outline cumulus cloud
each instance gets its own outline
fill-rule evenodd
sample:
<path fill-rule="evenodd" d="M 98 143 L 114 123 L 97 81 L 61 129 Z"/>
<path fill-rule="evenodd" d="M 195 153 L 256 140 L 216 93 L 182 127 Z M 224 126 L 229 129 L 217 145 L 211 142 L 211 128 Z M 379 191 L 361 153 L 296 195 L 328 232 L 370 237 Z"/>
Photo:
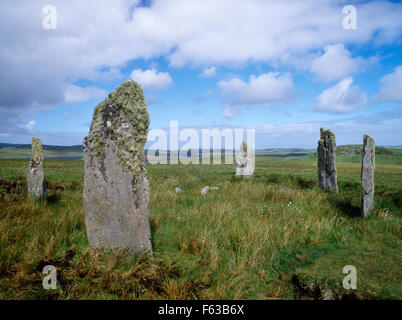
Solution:
<path fill-rule="evenodd" d="M 335 85 L 323 91 L 317 98 L 313 107 L 313 111 L 330 113 L 348 113 L 353 111 L 364 106 L 367 102 L 367 97 L 366 93 L 360 92 L 360 88 L 357 86 L 353 86 L 353 77 L 346 77 L 340 81 Z"/>
<path fill-rule="evenodd" d="M 207 68 L 203 70 L 203 72 L 198 75 L 199 77 L 206 78 L 214 77 L 216 74 L 216 67 L 209 67 L 211 68 Z"/>
<path fill-rule="evenodd" d="M 36 121 L 34 120 L 29 121 L 26 125 L 26 129 L 31 133 L 34 132 L 34 126 L 36 125 Z"/>
<path fill-rule="evenodd" d="M 217 84 L 220 91 L 220 96 L 225 106 L 225 110 L 223 112 L 223 116 L 228 117 L 233 117 L 241 107 L 252 105 L 277 105 L 293 98 L 294 90 L 293 81 L 291 75 L 287 73 L 283 74 L 276 72 L 271 72 L 267 73 L 258 75 L 260 76 L 251 75 L 248 82 L 245 82 L 237 77 L 227 81 L 221 81 Z"/>
<path fill-rule="evenodd" d="M 164 90 L 171 86 L 173 83 L 171 76 L 166 72 L 158 72 L 154 69 L 149 69 L 144 71 L 140 69 L 135 69 L 137 70 L 133 70 L 130 76 L 133 80 L 137 81 L 145 90 L 155 91 L 159 91 Z"/>
<path fill-rule="evenodd" d="M 26 119 L 21 119 L 19 115 L 26 115 L 48 108 L 52 108 L 65 102 L 65 83 L 72 84 L 81 79 L 93 81 L 121 76 L 118 70 L 134 59 L 150 59 L 164 57 L 173 65 L 182 66 L 186 64 L 208 66 L 231 65 L 259 61 L 273 64 L 280 62 L 287 64 L 298 60 L 330 43 L 361 44 L 372 42 L 377 44 L 391 43 L 400 37 L 402 30 L 402 4 L 386 1 L 361 2 L 358 6 L 358 28 L 352 32 L 341 28 L 343 0 L 327 1 L 291 1 L 229 0 L 215 1 L 193 0 L 154 0 L 147 6 L 140 5 L 140 0 L 86 0 L 55 1 L 58 21 L 56 30 L 45 30 L 42 26 L 44 1 L 25 1 L 1 0 L 0 5 L 0 72 L 0 114 L 13 121 L 3 121 L 8 127 L 11 122 L 22 126 Z"/>
<path fill-rule="evenodd" d="M 337 121 L 317 121 L 281 124 L 259 124 L 249 127 L 254 127 L 256 131 L 256 149 L 267 148 L 292 148 L 296 147 L 316 149 L 318 140 L 320 135 L 320 128 L 331 128 L 336 135 L 336 141 L 338 145 L 351 144 L 361 144 L 363 135 L 369 132 L 374 138 L 377 145 L 401 145 L 400 138 L 402 131 L 402 121 L 400 120 L 388 123 L 373 123 L 370 119 L 340 119 Z"/>
<path fill-rule="evenodd" d="M 381 101 L 385 101 L 402 102 L 402 65 L 395 68 L 394 72 L 386 75 L 381 78 L 380 82 L 382 86 L 378 95 L 377 94 L 377 99 Z"/>
<path fill-rule="evenodd" d="M 106 97 L 107 96 L 107 92 L 97 87 L 82 87 L 74 85 L 70 85 L 66 87 L 64 94 L 66 103 L 78 103 L 88 101 L 95 98 L 96 99 L 101 99 Z"/>
<path fill-rule="evenodd" d="M 320 56 L 313 60 L 310 71 L 320 80 L 327 81 L 325 82 L 331 81 L 338 80 L 358 71 L 361 66 L 363 62 L 363 59 L 359 57 L 357 58 L 351 58 L 350 52 L 345 48 L 343 44 L 337 44 L 333 45 L 328 45 L 324 47 L 324 53 Z"/>

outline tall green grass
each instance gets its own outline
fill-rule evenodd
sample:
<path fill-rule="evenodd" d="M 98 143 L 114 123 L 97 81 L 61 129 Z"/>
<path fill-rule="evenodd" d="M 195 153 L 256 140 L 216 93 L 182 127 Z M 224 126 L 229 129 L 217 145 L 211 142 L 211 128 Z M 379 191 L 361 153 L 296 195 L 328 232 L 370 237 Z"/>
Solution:
<path fill-rule="evenodd" d="M 0 160 L 0 295 L 0 299 L 299 299 L 322 298 L 328 295 L 335 298 L 386 299 L 402 299 L 401 241 L 402 165 L 377 162 L 375 206 L 373 214 L 366 220 L 359 216 L 360 194 L 360 163 L 338 160 L 339 194 L 323 193 L 317 186 L 316 159 L 312 156 L 290 158 L 257 157 L 256 170 L 253 178 L 244 180 L 233 177 L 234 165 L 148 165 L 153 253 L 149 255 L 135 256 L 123 251 L 103 251 L 90 248 L 87 241 L 82 203 L 83 161 L 45 161 L 46 179 L 49 185 L 49 200 L 37 203 L 27 200 L 25 177 L 28 161 Z M 57 266 L 58 290 L 43 290 L 41 269 L 47 264 Z M 344 265 L 355 265 L 358 277 L 356 290 L 347 290 L 342 287 Z M 207 185 L 220 188 L 204 196 L 200 194 L 202 188 Z M 176 186 L 182 188 L 183 192 L 175 193 Z"/>

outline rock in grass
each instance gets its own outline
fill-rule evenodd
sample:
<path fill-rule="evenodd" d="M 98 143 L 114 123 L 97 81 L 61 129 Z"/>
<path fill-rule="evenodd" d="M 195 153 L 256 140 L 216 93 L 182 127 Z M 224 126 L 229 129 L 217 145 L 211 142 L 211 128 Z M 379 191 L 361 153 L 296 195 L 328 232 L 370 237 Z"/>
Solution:
<path fill-rule="evenodd" d="M 29 161 L 29 168 L 27 174 L 27 181 L 28 195 L 30 199 L 34 200 L 43 199 L 47 199 L 47 194 L 46 185 L 44 177 L 44 170 L 43 166 L 44 156 L 41 141 L 39 138 L 32 137 L 32 160 Z"/>
<path fill-rule="evenodd" d="M 205 196 L 208 192 L 210 187 L 208 186 L 204 187 L 201 191 L 201 194 Z"/>
<path fill-rule="evenodd" d="M 85 174 L 84 179 L 83 202 L 88 239 L 91 246 L 105 249 L 120 248 L 138 253 L 152 251 L 151 239 L 149 197 L 149 186 L 145 166 L 144 146 L 147 138 L 149 123 L 149 116 L 142 89 L 135 81 L 131 80 L 123 83 L 95 108 L 89 135 L 84 140 L 84 156 Z"/>
<path fill-rule="evenodd" d="M 329 191 L 338 192 L 337 180 L 336 157 L 336 147 L 335 136 L 332 130 L 324 130 L 322 127 L 320 130 L 320 139 L 318 142 L 318 146 L 317 150 L 318 156 L 318 174 L 319 186 L 325 191 Z"/>
<path fill-rule="evenodd" d="M 175 190 L 177 194 L 178 193 L 182 192 L 182 189 L 178 187 L 177 186 Z"/>
<path fill-rule="evenodd" d="M 361 213 L 363 217 L 367 217 L 373 209 L 374 189 L 374 181 L 375 159 L 375 144 L 373 138 L 369 135 L 365 134 L 363 138 L 363 151 L 361 173 L 362 186 L 361 191 Z"/>
<path fill-rule="evenodd" d="M 245 141 L 243 141 L 240 146 L 240 149 L 236 156 L 236 169 L 235 176 L 238 176 L 246 178 L 250 177 L 253 175 L 254 169 L 252 162 L 250 158 L 250 150 Z"/>

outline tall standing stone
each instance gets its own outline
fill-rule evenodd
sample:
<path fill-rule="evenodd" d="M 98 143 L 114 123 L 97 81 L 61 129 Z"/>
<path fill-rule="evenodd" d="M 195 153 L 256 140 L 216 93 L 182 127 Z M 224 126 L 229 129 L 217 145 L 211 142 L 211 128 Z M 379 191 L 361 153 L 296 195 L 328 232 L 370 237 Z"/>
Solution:
<path fill-rule="evenodd" d="M 27 174 L 27 181 L 28 195 L 30 199 L 35 200 L 42 199 L 46 199 L 47 197 L 45 178 L 43 165 L 44 157 L 41 141 L 39 138 L 32 137 L 32 160 L 29 161 L 29 168 Z"/>
<path fill-rule="evenodd" d="M 361 212 L 363 217 L 367 217 L 370 213 L 373 208 L 374 190 L 374 181 L 375 159 L 375 144 L 373 138 L 369 135 L 365 134 L 363 138 L 363 151 L 361 173 L 362 184 L 361 195 Z"/>
<path fill-rule="evenodd" d="M 336 147 L 335 136 L 332 130 L 324 130 L 322 127 L 320 130 L 320 139 L 318 142 L 318 146 L 317 150 L 318 156 L 318 174 L 319 186 L 325 191 L 329 191 L 338 192 L 337 180 L 336 159 Z"/>
<path fill-rule="evenodd" d="M 152 250 L 151 239 L 149 199 L 149 186 L 145 166 L 144 146 L 147 138 L 149 122 L 149 116 L 142 89 L 133 79 L 123 83 L 95 108 L 89 135 L 84 140 L 84 158 L 85 174 L 84 179 L 83 202 L 88 239 L 91 246 L 108 249 L 113 248 L 120 248 L 127 249 L 133 252 L 148 252 Z"/>
<path fill-rule="evenodd" d="M 251 153 L 249 148 L 246 142 L 244 141 L 240 144 L 240 149 L 236 156 L 236 171 L 235 176 L 240 176 L 246 178 L 252 176 L 254 171 L 254 167 L 250 157 Z"/>

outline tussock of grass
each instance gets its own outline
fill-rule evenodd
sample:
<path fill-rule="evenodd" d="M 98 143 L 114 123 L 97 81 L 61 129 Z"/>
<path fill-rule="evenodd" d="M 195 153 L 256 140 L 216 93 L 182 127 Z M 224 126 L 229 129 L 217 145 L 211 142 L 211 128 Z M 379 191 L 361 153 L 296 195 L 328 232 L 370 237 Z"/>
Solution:
<path fill-rule="evenodd" d="M 25 179 L 26 161 L 0 160 L 0 299 L 236 299 L 321 298 L 323 293 L 315 295 L 306 290 L 302 292 L 296 288 L 295 279 L 307 286 L 313 283 L 320 288 L 328 288 L 338 297 L 347 296 L 351 292 L 342 288 L 343 266 L 350 264 L 356 266 L 358 273 L 358 289 L 353 291 L 354 298 L 384 298 L 401 299 L 401 213 L 402 169 L 400 165 L 381 164 L 376 166 L 376 183 L 375 210 L 370 218 L 364 220 L 357 216 L 360 203 L 360 166 L 356 163 L 339 161 L 338 166 L 339 194 L 323 193 L 316 184 L 316 161 L 313 156 L 293 158 L 257 158 L 255 176 L 250 179 L 237 179 L 233 177 L 233 165 L 206 166 L 202 165 L 149 165 L 151 224 L 154 250 L 151 255 L 133 256 L 124 251 L 101 251 L 89 247 L 86 236 L 82 202 L 83 162 L 79 161 L 45 161 L 45 171 L 49 189 L 49 200 L 37 203 L 27 201 Z M 44 290 L 42 286 L 42 269 L 47 263 L 57 267 L 58 290 Z M 203 196 L 199 193 L 206 185 L 220 187 Z M 176 194 L 175 187 L 181 187 L 184 191 Z"/>

